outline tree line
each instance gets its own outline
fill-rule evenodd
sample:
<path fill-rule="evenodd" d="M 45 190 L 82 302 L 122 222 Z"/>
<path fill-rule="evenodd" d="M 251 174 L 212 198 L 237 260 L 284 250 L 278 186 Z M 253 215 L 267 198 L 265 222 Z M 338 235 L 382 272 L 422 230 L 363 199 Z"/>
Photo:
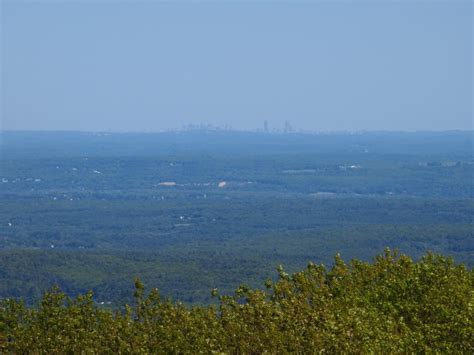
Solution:
<path fill-rule="evenodd" d="M 290 275 L 283 267 L 278 267 L 278 279 L 266 281 L 263 289 L 255 289 L 242 285 L 231 295 L 221 295 L 217 289 L 210 291 L 217 301 L 212 305 L 191 307 L 161 296 L 157 288 L 147 292 L 141 281 L 135 280 L 134 303 L 119 310 L 111 311 L 99 308 L 94 301 L 92 292 L 73 298 L 68 297 L 57 288 L 45 293 L 38 307 L 27 307 L 19 300 L 3 299 L 0 304 L 0 352 L 69 353 L 81 352 L 160 353 L 285 353 L 289 352 L 354 353 L 380 352 L 387 353 L 438 352 L 471 353 L 474 348 L 474 271 L 441 255 L 427 254 L 418 261 L 388 249 L 370 263 L 355 259 L 346 264 L 337 254 L 331 267 L 311 263 L 303 270 Z"/>

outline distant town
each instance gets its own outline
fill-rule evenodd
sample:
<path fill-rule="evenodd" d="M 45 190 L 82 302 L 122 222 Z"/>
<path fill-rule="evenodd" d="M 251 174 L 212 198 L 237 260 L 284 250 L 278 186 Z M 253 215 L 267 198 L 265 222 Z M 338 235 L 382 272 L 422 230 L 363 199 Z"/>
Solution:
<path fill-rule="evenodd" d="M 260 127 L 252 129 L 236 129 L 231 126 L 233 125 L 226 124 L 222 126 L 218 125 L 208 124 L 190 124 L 184 125 L 178 130 L 185 131 L 249 131 L 253 132 L 276 133 L 283 133 L 306 132 L 310 132 L 312 131 L 299 130 L 295 129 L 289 121 L 285 121 L 282 127 L 272 126 L 266 119 Z"/>

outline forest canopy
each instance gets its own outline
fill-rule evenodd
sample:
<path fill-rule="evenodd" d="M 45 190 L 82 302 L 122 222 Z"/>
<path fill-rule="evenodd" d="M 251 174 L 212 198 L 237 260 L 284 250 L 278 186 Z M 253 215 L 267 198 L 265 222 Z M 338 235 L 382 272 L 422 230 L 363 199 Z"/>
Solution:
<path fill-rule="evenodd" d="M 188 306 L 162 297 L 156 288 L 147 293 L 140 280 L 135 280 L 134 304 L 113 312 L 99 307 L 94 301 L 92 292 L 73 298 L 68 297 L 57 288 L 45 293 L 38 307 L 27 307 L 20 301 L 6 298 L 0 302 L 0 352 L 30 352 L 53 353 L 76 352 L 175 353 L 262 353 L 311 352 L 334 353 L 387 352 L 392 353 L 421 352 L 453 352 L 470 353 L 474 348 L 474 271 L 441 255 L 427 254 L 418 261 L 387 249 L 384 254 L 375 257 L 372 264 L 355 259 L 346 264 L 338 254 L 331 268 L 311 263 L 303 270 L 290 275 L 282 267 L 278 267 L 278 279 L 265 281 L 265 289 L 255 289 L 242 285 L 231 295 L 220 295 L 217 289 L 211 291 L 217 302 L 209 306 Z"/>

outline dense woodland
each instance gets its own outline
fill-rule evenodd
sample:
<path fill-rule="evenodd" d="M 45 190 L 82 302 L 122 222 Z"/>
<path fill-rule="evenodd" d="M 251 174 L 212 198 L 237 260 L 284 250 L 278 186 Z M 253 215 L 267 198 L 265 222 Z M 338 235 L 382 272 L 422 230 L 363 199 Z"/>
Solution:
<path fill-rule="evenodd" d="M 233 295 L 221 295 L 216 288 L 210 293 L 219 300 L 216 305 L 201 307 L 189 307 L 162 297 L 157 288 L 147 292 L 139 280 L 135 281 L 134 304 L 113 312 L 97 308 L 91 292 L 73 299 L 55 289 L 45 294 L 37 308 L 28 308 L 22 303 L 12 299 L 4 299 L 0 304 L 0 352 L 29 353 L 185 353 L 316 353 L 471 353 L 474 348 L 474 297 L 474 272 L 444 257 L 428 254 L 416 263 L 409 257 L 386 250 L 385 254 L 378 256 L 370 263 L 354 260 L 347 264 L 337 255 L 331 268 L 310 262 L 305 269 L 290 275 L 282 267 L 278 267 L 278 280 L 266 280 L 264 290 L 241 285 Z"/>
<path fill-rule="evenodd" d="M 470 267 L 474 266 L 473 195 L 474 162 L 472 156 L 472 132 L 327 134 L 274 134 L 231 132 L 177 132 L 150 134 L 100 134 L 64 132 L 1 132 L 0 144 L 0 298 L 13 297 L 35 306 L 45 291 L 56 284 L 71 297 L 94 290 L 93 300 L 99 307 L 120 309 L 123 304 L 132 302 L 133 279 L 138 276 L 145 284 L 159 288 L 161 293 L 188 304 L 207 304 L 213 301 L 208 291 L 216 287 L 228 294 L 242 282 L 255 288 L 274 273 L 275 266 L 282 264 L 291 272 L 301 269 L 310 260 L 331 266 L 333 254 L 340 252 L 347 260 L 355 257 L 367 261 L 386 247 L 396 248 L 416 259 L 430 251 L 453 257 L 455 261 Z M 175 182 L 171 187 L 162 182 Z"/>

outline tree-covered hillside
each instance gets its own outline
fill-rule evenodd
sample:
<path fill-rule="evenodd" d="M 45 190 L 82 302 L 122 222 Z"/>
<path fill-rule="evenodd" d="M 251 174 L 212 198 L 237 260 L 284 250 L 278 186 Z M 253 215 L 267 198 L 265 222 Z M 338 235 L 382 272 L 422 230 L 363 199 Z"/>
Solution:
<path fill-rule="evenodd" d="M 19 353 L 31 352 L 46 353 L 236 353 L 345 353 L 472 353 L 474 346 L 474 271 L 441 256 L 429 254 L 416 263 L 407 256 L 387 251 L 370 263 L 354 260 L 347 264 L 337 255 L 331 268 L 311 263 L 302 271 L 289 275 L 281 266 L 278 270 L 279 277 L 277 281 L 268 280 L 265 284 L 266 290 L 252 289 L 244 285 L 238 288 L 233 296 L 220 296 L 218 290 L 212 290 L 219 303 L 206 307 L 188 307 L 161 297 L 156 288 L 147 294 L 140 280 L 135 281 L 135 304 L 114 313 L 97 307 L 91 293 L 71 299 L 57 290 L 45 294 L 38 308 L 27 308 L 18 300 L 4 299 L 0 306 L 0 351 Z"/>
<path fill-rule="evenodd" d="M 144 283 L 158 287 L 163 295 L 190 304 L 207 304 L 210 300 L 208 290 L 217 287 L 228 294 L 242 282 L 254 287 L 260 285 L 280 263 L 291 272 L 301 269 L 309 260 L 330 265 L 334 253 L 367 261 L 385 247 L 395 248 L 415 259 L 429 251 L 449 256 L 469 267 L 474 265 L 473 223 L 474 207 L 472 140 L 473 132 L 379 132 L 351 134 L 268 134 L 252 132 L 216 132 L 202 131 L 134 134 L 63 132 L 0 132 L 0 298 L 23 298 L 30 306 L 38 301 L 43 293 L 57 283 L 71 298 L 93 289 L 95 302 L 109 302 L 115 308 L 132 301 L 130 280 L 139 277 Z"/>

